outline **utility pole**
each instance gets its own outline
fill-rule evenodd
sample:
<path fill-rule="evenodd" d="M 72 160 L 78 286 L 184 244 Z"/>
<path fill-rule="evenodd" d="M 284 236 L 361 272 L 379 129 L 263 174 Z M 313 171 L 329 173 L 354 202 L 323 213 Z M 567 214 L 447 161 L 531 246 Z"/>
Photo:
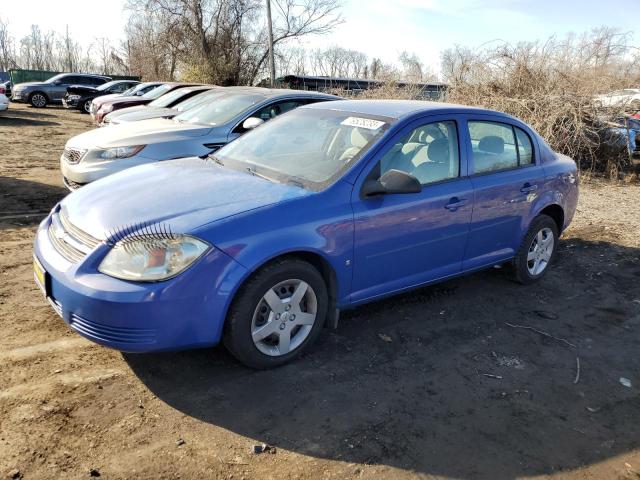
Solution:
<path fill-rule="evenodd" d="M 275 87 L 275 65 L 273 45 L 273 32 L 271 10 L 271 0 L 266 0 L 266 5 L 268 25 L 269 56 L 270 83 L 271 88 Z"/>

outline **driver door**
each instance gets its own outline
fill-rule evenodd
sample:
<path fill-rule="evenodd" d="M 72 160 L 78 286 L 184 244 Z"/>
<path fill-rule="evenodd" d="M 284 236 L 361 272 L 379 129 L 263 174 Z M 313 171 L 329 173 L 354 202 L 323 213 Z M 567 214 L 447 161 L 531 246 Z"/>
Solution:
<path fill-rule="evenodd" d="M 413 122 L 393 138 L 360 176 L 354 187 L 352 202 L 355 220 L 352 301 L 359 302 L 450 276 L 461 271 L 473 206 L 473 192 L 471 183 L 466 174 L 466 156 L 458 133 L 462 131 L 454 117 L 445 117 Z M 386 194 L 363 199 L 360 193 L 362 185 L 367 179 L 377 179 L 389 169 L 402 170 L 416 177 L 422 185 L 422 192 L 405 194 Z"/>

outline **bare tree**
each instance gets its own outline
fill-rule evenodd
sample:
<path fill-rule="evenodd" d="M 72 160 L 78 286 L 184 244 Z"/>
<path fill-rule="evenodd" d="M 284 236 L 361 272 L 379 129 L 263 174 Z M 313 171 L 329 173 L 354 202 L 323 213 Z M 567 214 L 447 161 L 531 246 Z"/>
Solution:
<path fill-rule="evenodd" d="M 10 35 L 8 23 L 3 22 L 0 18 L 0 71 L 8 71 L 9 69 L 17 67 L 17 53 L 15 49 L 15 43 L 13 37 Z"/>

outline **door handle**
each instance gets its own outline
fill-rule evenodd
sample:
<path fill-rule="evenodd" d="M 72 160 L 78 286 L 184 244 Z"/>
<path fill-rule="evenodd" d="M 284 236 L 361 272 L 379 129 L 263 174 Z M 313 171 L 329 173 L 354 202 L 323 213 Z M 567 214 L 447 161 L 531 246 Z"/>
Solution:
<path fill-rule="evenodd" d="M 535 185 L 532 185 L 528 183 L 526 183 L 520 190 L 520 192 L 526 194 L 536 191 L 538 188 L 538 186 L 534 184 Z"/>
<path fill-rule="evenodd" d="M 457 209 L 467 204 L 466 199 L 462 198 L 463 199 L 456 198 L 458 197 L 454 197 L 449 200 L 449 203 L 445 204 L 445 208 L 453 212 L 453 211 L 457 211 Z"/>

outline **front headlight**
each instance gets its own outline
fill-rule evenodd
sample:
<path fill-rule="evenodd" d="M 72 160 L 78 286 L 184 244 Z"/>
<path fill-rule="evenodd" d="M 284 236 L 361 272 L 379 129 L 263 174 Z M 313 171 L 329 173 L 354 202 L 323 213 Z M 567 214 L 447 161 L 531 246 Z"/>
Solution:
<path fill-rule="evenodd" d="M 120 279 L 144 282 L 150 282 L 164 280 L 177 275 L 186 269 L 205 253 L 210 248 L 208 244 L 196 238 L 185 235 L 172 235 L 172 238 L 139 237 L 132 240 L 126 240 L 116 243 L 101 263 L 98 269 L 101 273 Z"/>
<path fill-rule="evenodd" d="M 125 158 L 129 158 L 135 155 L 141 151 L 146 145 L 138 145 L 136 146 L 117 147 L 115 148 L 107 149 L 100 151 L 98 155 L 100 159 L 109 160 Z"/>
<path fill-rule="evenodd" d="M 110 112 L 113 111 L 114 106 L 111 104 L 108 104 L 101 106 L 99 110 L 100 112 L 105 113 L 105 114 Z"/>
<path fill-rule="evenodd" d="M 80 99 L 80 95 L 69 95 L 68 98 L 70 100 L 76 100 Z"/>

